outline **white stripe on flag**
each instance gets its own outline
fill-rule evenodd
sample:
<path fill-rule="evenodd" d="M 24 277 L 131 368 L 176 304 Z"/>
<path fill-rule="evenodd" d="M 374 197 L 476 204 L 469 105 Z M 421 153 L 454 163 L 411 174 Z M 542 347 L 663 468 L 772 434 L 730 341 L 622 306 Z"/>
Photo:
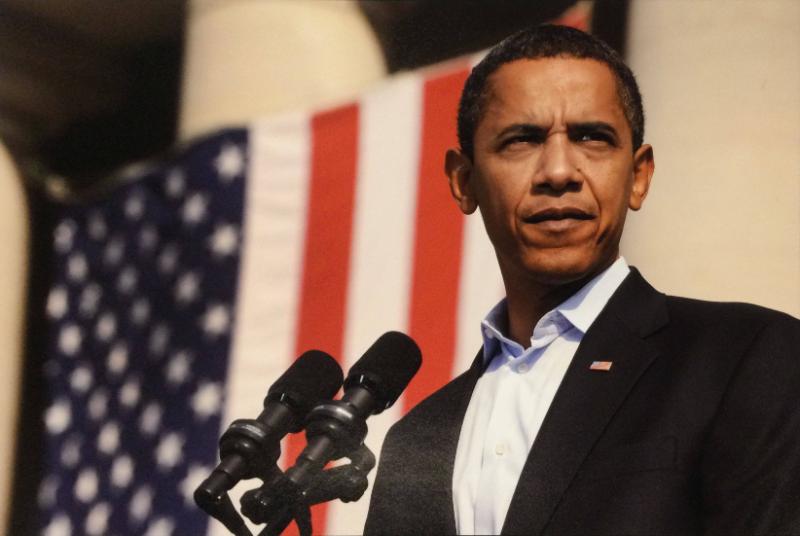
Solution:
<path fill-rule="evenodd" d="M 381 334 L 389 330 L 407 331 L 414 225 L 421 117 L 421 78 L 410 74 L 364 96 L 360 103 L 359 152 L 355 213 L 343 361 L 345 372 Z M 359 534 L 363 531 L 375 470 L 370 473 L 370 487 L 360 501 L 346 504 L 339 501 L 330 503 L 325 534 Z M 366 443 L 377 457 L 388 427 L 399 418 L 403 406 L 401 400 L 390 409 L 368 420 L 369 432 Z"/>
<path fill-rule="evenodd" d="M 250 131 L 250 157 L 245 196 L 244 244 L 238 292 L 235 328 L 229 367 L 227 396 L 222 425 L 224 429 L 235 418 L 255 418 L 262 408 L 262 403 L 269 387 L 297 356 L 293 356 L 296 328 L 296 316 L 306 214 L 310 153 L 310 127 L 308 114 L 289 114 L 254 124 Z M 231 494 L 236 507 L 242 492 L 254 487 L 257 481 L 253 480 L 237 486 Z M 221 524 L 211 520 L 209 533 L 218 536 L 230 534 Z"/>
<path fill-rule="evenodd" d="M 480 332 L 480 322 L 486 314 L 505 294 L 493 247 L 486 234 L 481 215 L 478 211 L 467 218 L 464 229 L 461 275 L 457 315 L 457 334 L 453 376 L 457 376 L 469 367 L 482 343 Z M 454 203 L 453 210 L 457 210 Z"/>

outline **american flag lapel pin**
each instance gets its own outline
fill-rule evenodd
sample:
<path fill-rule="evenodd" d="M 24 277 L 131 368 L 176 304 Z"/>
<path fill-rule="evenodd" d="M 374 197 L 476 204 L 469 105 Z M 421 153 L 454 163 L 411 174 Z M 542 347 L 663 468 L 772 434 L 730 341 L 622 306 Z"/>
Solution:
<path fill-rule="evenodd" d="M 610 371 L 611 367 L 612 367 L 613 363 L 612 361 L 593 361 L 588 369 L 598 371 Z"/>

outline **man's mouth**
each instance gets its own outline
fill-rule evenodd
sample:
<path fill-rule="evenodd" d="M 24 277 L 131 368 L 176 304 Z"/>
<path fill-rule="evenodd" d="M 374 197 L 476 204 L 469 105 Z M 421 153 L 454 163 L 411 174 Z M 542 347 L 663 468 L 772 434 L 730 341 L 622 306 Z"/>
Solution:
<path fill-rule="evenodd" d="M 524 222 L 534 224 L 551 221 L 569 220 L 591 220 L 595 218 L 593 214 L 574 207 L 563 207 L 559 208 L 550 208 L 544 209 L 524 218 Z"/>

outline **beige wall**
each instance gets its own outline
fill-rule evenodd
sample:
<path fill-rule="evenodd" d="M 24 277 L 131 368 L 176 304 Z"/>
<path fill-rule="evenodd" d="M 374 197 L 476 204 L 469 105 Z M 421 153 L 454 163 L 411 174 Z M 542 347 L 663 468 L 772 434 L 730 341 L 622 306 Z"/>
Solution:
<path fill-rule="evenodd" d="M 800 316 L 800 3 L 796 0 L 641 0 L 632 2 L 629 59 L 642 87 L 647 119 L 646 140 L 655 147 L 656 171 L 650 196 L 641 212 L 630 215 L 622 251 L 661 291 L 710 299 L 754 302 Z"/>

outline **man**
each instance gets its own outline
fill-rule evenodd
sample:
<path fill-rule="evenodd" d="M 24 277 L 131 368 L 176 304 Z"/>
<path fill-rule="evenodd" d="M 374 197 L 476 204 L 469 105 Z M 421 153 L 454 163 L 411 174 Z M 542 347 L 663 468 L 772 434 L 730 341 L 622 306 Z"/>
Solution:
<path fill-rule="evenodd" d="M 365 530 L 366 534 L 695 534 L 800 534 L 800 413 L 796 399 L 800 383 L 800 322 L 788 315 L 745 304 L 719 304 L 666 296 L 654 290 L 618 253 L 626 212 L 642 207 L 654 169 L 653 148 L 643 143 L 644 126 L 641 99 L 633 74 L 609 46 L 575 29 L 544 26 L 520 32 L 502 42 L 475 68 L 466 83 L 459 110 L 459 148 L 447 152 L 446 169 L 454 199 L 465 215 L 479 210 L 497 256 L 507 296 L 483 321 L 484 345 L 470 369 L 417 406 L 390 430 L 384 445 Z"/>

